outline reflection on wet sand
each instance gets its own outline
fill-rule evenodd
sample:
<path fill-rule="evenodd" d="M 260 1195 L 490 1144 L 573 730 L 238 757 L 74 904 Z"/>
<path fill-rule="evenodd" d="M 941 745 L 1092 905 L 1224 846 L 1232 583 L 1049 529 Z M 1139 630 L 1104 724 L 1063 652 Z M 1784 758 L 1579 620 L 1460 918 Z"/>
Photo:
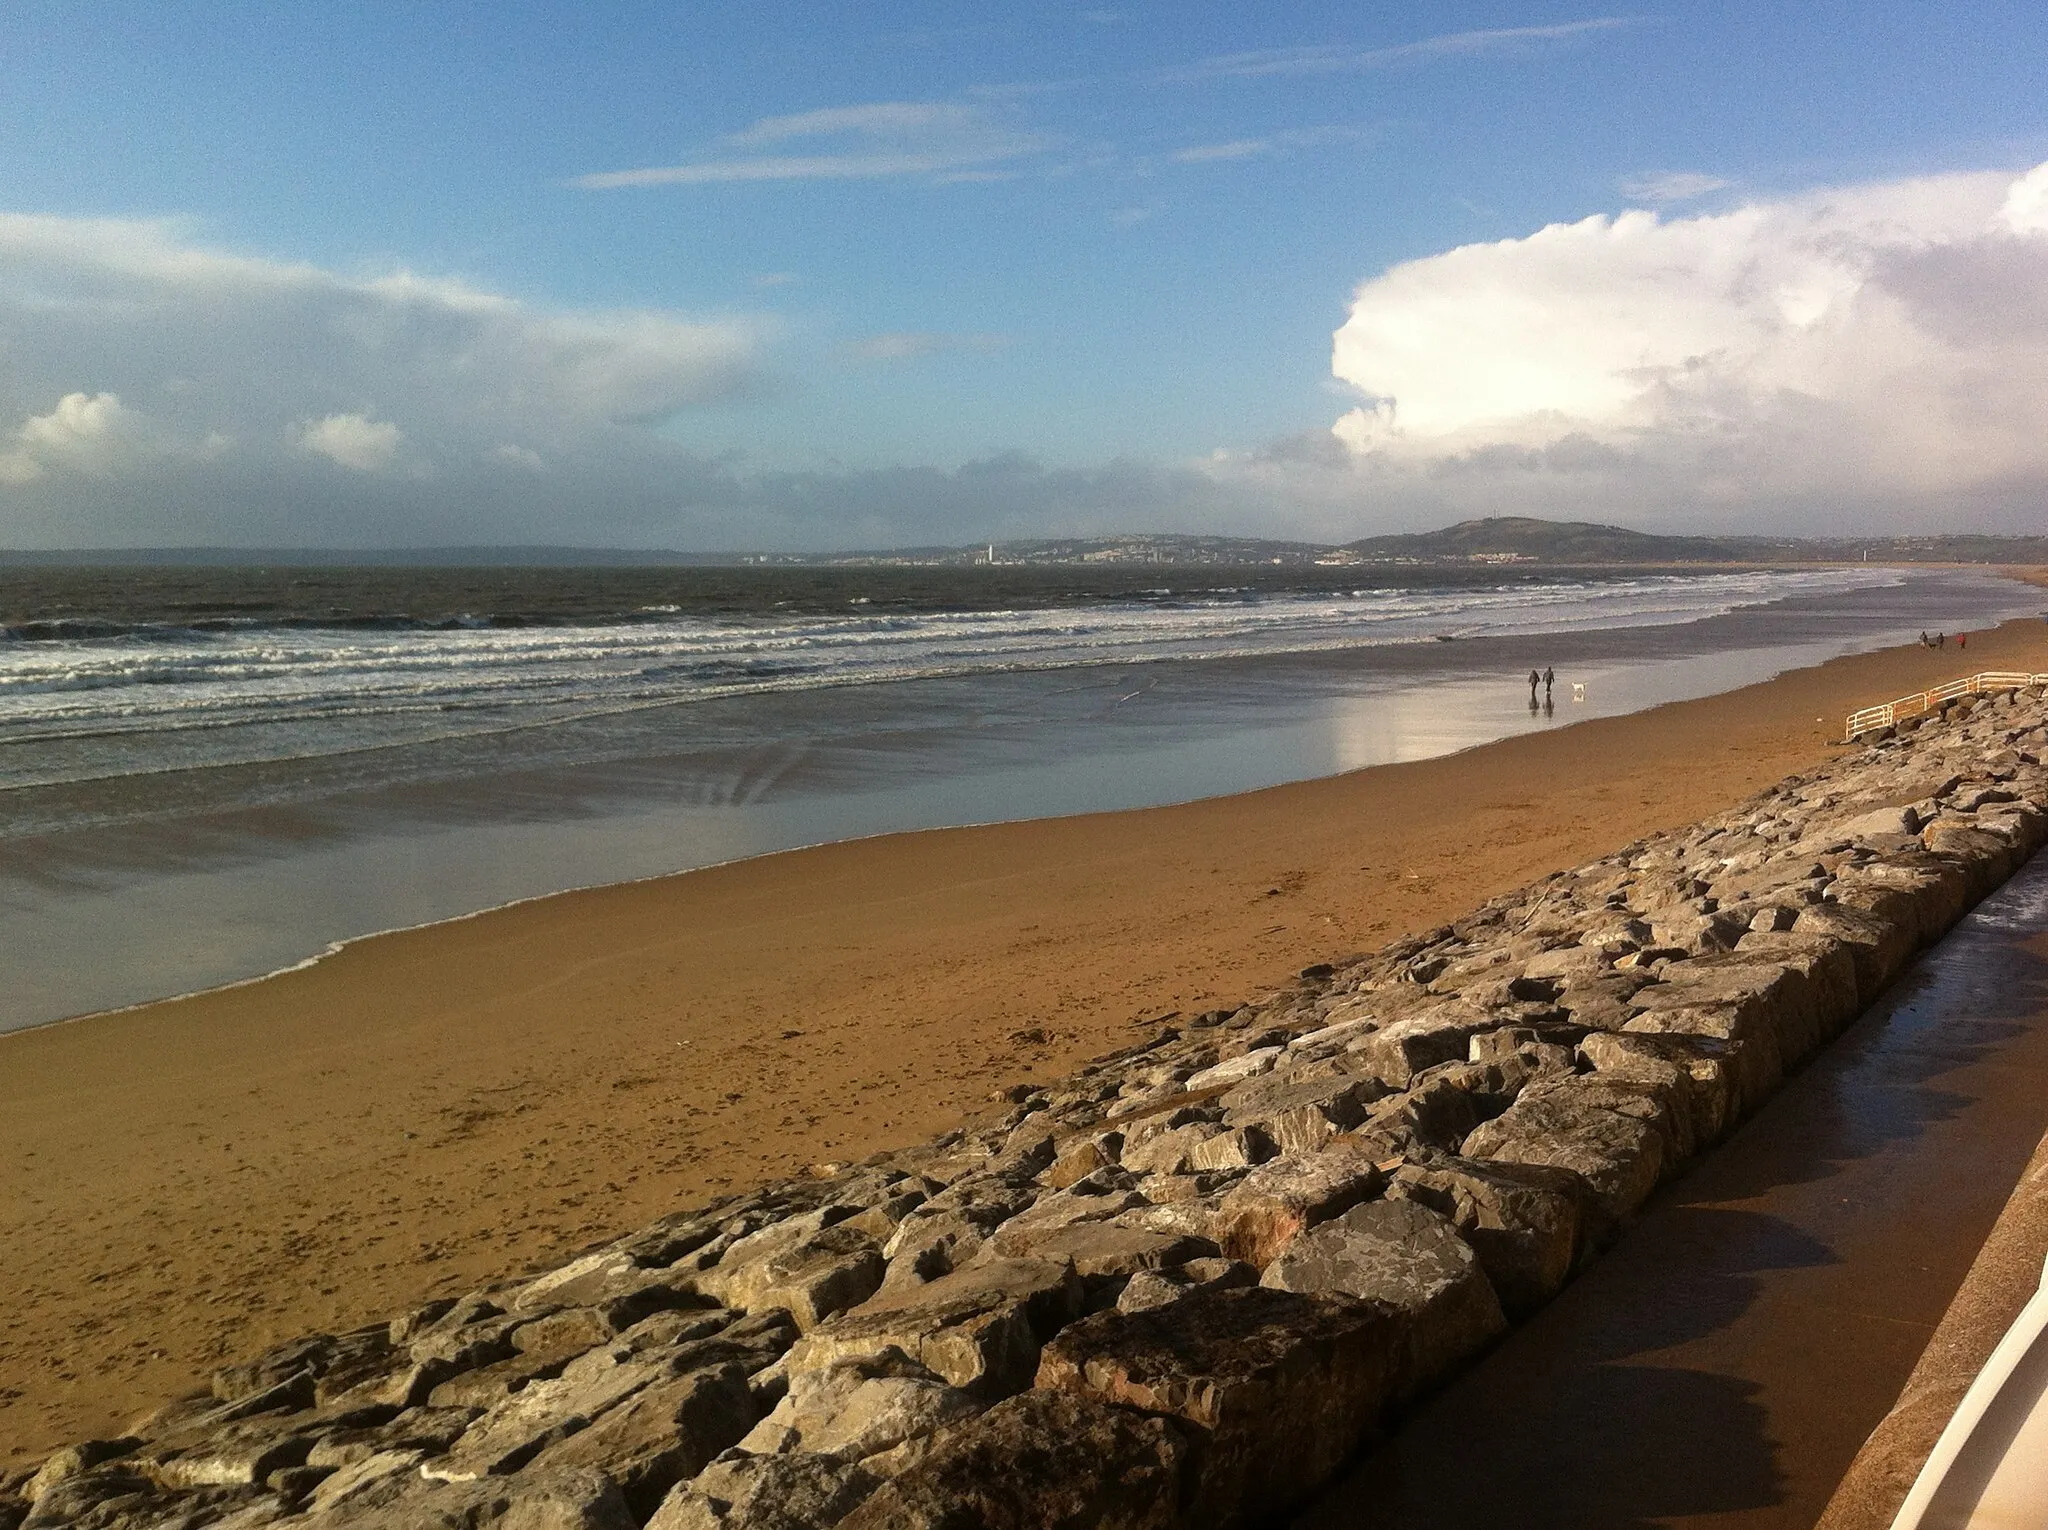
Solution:
<path fill-rule="evenodd" d="M 1018 673 L 728 700 L 635 713 L 630 736 L 558 730 L 508 753 L 469 741 L 11 792 L 0 888 L 0 946 L 12 954 L 0 1030 L 191 991 L 292 966 L 339 942 L 583 886 L 631 881 L 806 845 L 943 826 L 1113 811 L 1218 796 L 1389 763 L 1437 757 L 1496 739 L 1722 691 L 1911 636 L 1889 590 L 1794 601 L 1682 625 L 1542 635 L 1540 652 L 1565 684 L 1588 686 L 1588 700 L 1524 712 L 1518 680 L 1531 640 L 1502 638 L 1256 659 Z M 2033 599 L 2021 585 L 1972 574 L 1948 595 L 2002 608 Z"/>

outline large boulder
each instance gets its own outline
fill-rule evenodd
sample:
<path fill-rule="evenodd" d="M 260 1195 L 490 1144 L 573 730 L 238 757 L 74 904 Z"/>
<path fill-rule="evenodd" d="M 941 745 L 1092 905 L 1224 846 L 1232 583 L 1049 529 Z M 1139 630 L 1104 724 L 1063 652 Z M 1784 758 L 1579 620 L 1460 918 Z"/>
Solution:
<path fill-rule="evenodd" d="M 1276 1519 L 1315 1490 L 1358 1446 L 1380 1419 L 1400 1363 L 1401 1333 L 1392 1313 L 1353 1299 L 1254 1288 L 1198 1291 L 1158 1308 L 1134 1313 L 1103 1312 L 1074 1323 L 1047 1347 L 1039 1365 L 1038 1388 L 1170 1417 L 1189 1432 L 1195 1448 L 1187 1524 L 1196 1528 Z"/>
<path fill-rule="evenodd" d="M 979 1254 L 996 1219 L 981 1219 L 962 1209 L 930 1214 L 922 1210 L 907 1217 L 883 1247 L 888 1260 L 882 1286 L 922 1284 L 964 1266 Z"/>
<path fill-rule="evenodd" d="M 338 1335 L 317 1334 L 276 1347 L 252 1361 L 227 1366 L 215 1372 L 211 1379 L 212 1394 L 223 1403 L 243 1403 L 304 1377 L 312 1402 L 326 1403 L 367 1380 L 384 1375 L 397 1364 L 397 1352 L 385 1323 Z"/>
<path fill-rule="evenodd" d="M 1707 1036 L 1636 1033 L 1590 1033 L 1580 1044 L 1579 1053 L 1593 1069 L 1595 1078 L 1640 1084 L 1663 1090 L 1686 1115 L 1687 1135 L 1696 1149 L 1717 1140 L 1731 1123 L 1735 1102 L 1735 1052 L 1739 1044 Z"/>
<path fill-rule="evenodd" d="M 455 1377 L 514 1358 L 518 1352 L 513 1336 L 528 1318 L 500 1312 L 494 1304 L 464 1302 L 408 1339 L 390 1369 L 368 1378 L 335 1398 L 331 1405 L 344 1410 L 369 1406 L 413 1407 L 426 1402 L 435 1388 Z"/>
<path fill-rule="evenodd" d="M 516 1329 L 511 1336 L 516 1352 L 503 1360 L 463 1372 L 433 1387 L 425 1401 L 433 1407 L 488 1407 L 534 1381 L 557 1376 L 570 1361 L 611 1337 L 607 1326 L 599 1324 L 594 1338 L 578 1323 L 556 1325 L 545 1320 Z M 577 1314 L 590 1313 L 592 1309 L 573 1309 Z"/>
<path fill-rule="evenodd" d="M 1706 1038 L 1724 1044 L 1730 1079 L 1729 1120 L 1739 1119 L 1755 1109 L 1777 1089 L 1785 1073 L 1785 1060 L 1777 1032 L 1755 1006 L 1734 1002 L 1674 1002 L 1687 997 L 1702 999 L 1700 992 L 1675 990 L 1665 997 L 1671 1001 L 1641 1011 L 1628 1022 L 1620 1034 Z"/>
<path fill-rule="evenodd" d="M 149 1476 L 119 1465 L 111 1465 L 69 1477 L 41 1492 L 31 1510 L 16 1522 L 27 1530 L 154 1530 L 160 1526 L 207 1525 L 241 1509 L 278 1506 L 275 1498 L 251 1486 L 212 1486 L 189 1491 L 166 1490 Z M 16 1519 L 15 1505 L 2 1498 L 11 1519 Z"/>
<path fill-rule="evenodd" d="M 674 1314 L 659 1314 L 624 1332 L 611 1345 L 573 1361 L 564 1374 L 582 1372 L 640 1357 L 658 1364 L 672 1374 L 733 1363 L 750 1375 L 776 1362 L 799 1336 L 795 1321 L 785 1309 L 771 1308 L 719 1325 L 707 1334 L 699 1325 L 674 1324 Z"/>
<path fill-rule="evenodd" d="M 584 1468 L 602 1471 L 619 1486 L 630 1509 L 641 1518 L 651 1514 L 671 1487 L 701 1470 L 716 1455 L 741 1439 L 754 1424 L 757 1412 L 744 1370 L 729 1363 L 653 1382 L 602 1414 L 589 1426 L 539 1451 L 529 1470 Z"/>
<path fill-rule="evenodd" d="M 761 1454 L 789 1452 L 830 1453 L 844 1460 L 863 1460 L 879 1475 L 891 1475 L 920 1458 L 935 1431 L 980 1412 L 982 1405 L 968 1394 L 948 1384 L 916 1362 L 893 1351 L 873 1359 L 847 1361 L 824 1370 L 799 1373 L 791 1378 L 789 1391 L 772 1412 L 739 1441 L 740 1450 Z"/>
<path fill-rule="evenodd" d="M 1241 1261 L 1224 1258 L 1206 1258 L 1156 1270 L 1139 1271 L 1126 1282 L 1115 1303 L 1118 1310 L 1128 1312 L 1147 1310 L 1165 1305 L 1200 1289 L 1235 1289 L 1258 1285 L 1260 1271 Z"/>
<path fill-rule="evenodd" d="M 1363 1135 L 1379 1138 L 1404 1150 L 1455 1151 L 1480 1119 L 1480 1109 L 1474 1093 L 1461 1085 L 1473 1081 L 1462 1077 L 1472 1064 L 1454 1063 L 1433 1068 L 1416 1076 L 1408 1087 L 1373 1104 L 1363 1127 Z M 1479 1065 L 1483 1073 L 1490 1065 Z"/>
<path fill-rule="evenodd" d="M 1962 871 L 1946 860 L 1922 851 L 1893 854 L 1863 865 L 1841 869 L 1829 892 L 1844 906 L 1863 909 L 1913 929 L 1917 946 L 1929 945 L 1942 937 L 1961 917 L 1969 905 L 1968 882 Z"/>
<path fill-rule="evenodd" d="M 2013 848 L 2016 866 L 2024 863 L 2048 838 L 2048 814 L 2031 802 L 2016 801 L 2012 803 L 1981 808 L 1975 815 L 1976 825 L 1981 831 L 1995 835 Z"/>
<path fill-rule="evenodd" d="M 695 1267 L 648 1267 L 626 1252 L 609 1249 L 578 1259 L 554 1272 L 539 1276 L 499 1298 L 513 1314 L 530 1316 L 562 1307 L 583 1307 L 599 1312 L 616 1332 L 655 1312 L 672 1308 L 706 1304 L 697 1285 Z"/>
<path fill-rule="evenodd" d="M 957 1270 L 978 1254 L 992 1230 L 1030 1207 L 1037 1197 L 1036 1188 L 1015 1178 L 974 1171 L 962 1176 L 940 1193 L 906 1213 L 882 1249 L 889 1262 L 883 1285 L 922 1283 Z"/>
<path fill-rule="evenodd" d="M 1663 1173 L 1666 1133 L 1636 1114 L 1610 1109 L 1603 1098 L 1588 1096 L 1575 1079 L 1527 1091 L 1503 1115 L 1478 1127 L 1464 1143 L 1464 1157 L 1565 1168 L 1579 1175 L 1588 1185 L 1591 1241 L 1604 1242 L 1651 1194 Z"/>
<path fill-rule="evenodd" d="M 1816 996 L 1803 970 L 1792 964 L 1737 951 L 1698 958 L 1670 966 L 1662 983 L 1641 990 L 1633 1000 L 1640 1011 L 1653 1014 L 1665 1010 L 1718 1008 L 1727 1012 L 1731 1040 L 1767 1035 L 1775 1042 L 1782 1069 L 1790 1069 L 1819 1045 L 1825 1030 Z"/>
<path fill-rule="evenodd" d="M 1507 1316 L 1524 1317 L 1549 1301 L 1568 1279 L 1579 1254 L 1583 1230 L 1584 1181 L 1571 1171 L 1537 1165 L 1444 1156 L 1398 1169 L 1388 1190 L 1388 1196 L 1415 1201 L 1448 1219 L 1477 1257 Z"/>
<path fill-rule="evenodd" d="M 2012 841 L 1979 827 L 1972 816 L 1944 816 L 1925 826 L 1921 840 L 1934 855 L 1957 866 L 1964 876 L 1968 901 L 1973 904 L 2003 883 L 2025 856 Z"/>
<path fill-rule="evenodd" d="M 1063 1191 L 1049 1193 L 996 1228 L 987 1240 L 995 1255 L 1008 1258 L 1032 1256 L 1040 1245 L 1061 1235 L 1077 1224 L 1105 1222 L 1121 1213 L 1147 1204 L 1145 1196 L 1134 1188 L 1130 1175 L 1115 1167 L 1103 1169 Z"/>
<path fill-rule="evenodd" d="M 666 1272 L 658 1272 L 645 1265 L 630 1252 L 616 1247 L 607 1247 L 582 1255 L 508 1290 L 473 1316 L 486 1316 L 497 1311 L 499 1301 L 514 1312 L 531 1315 L 561 1308 L 590 1306 L 637 1287 L 649 1279 L 669 1278 Z M 464 1303 L 458 1303 L 454 1309 L 436 1317 L 420 1331 L 448 1327 L 454 1320 L 474 1320 L 464 1314 Z"/>
<path fill-rule="evenodd" d="M 1633 996 L 1652 981 L 1649 974 L 1636 969 L 1567 975 L 1559 1002 L 1575 1027 L 1585 1030 L 1619 1030 L 1634 1013 Z M 1646 928 L 1642 933 L 1645 940 L 1651 938 Z"/>
<path fill-rule="evenodd" d="M 872 1358 L 891 1348 L 900 1350 L 952 1384 L 990 1400 L 1029 1386 L 1042 1341 L 1080 1311 L 1083 1284 L 1070 1265 L 1054 1261 L 993 1259 L 921 1285 L 886 1288 L 869 1301 L 816 1327 L 796 1343 L 786 1361 L 791 1374 L 827 1367 L 847 1359 Z"/>
<path fill-rule="evenodd" d="M 878 1243 L 868 1234 L 847 1224 L 824 1229 L 788 1252 L 755 1264 L 734 1286 L 736 1299 L 729 1302 L 750 1314 L 774 1307 L 789 1311 L 800 1329 L 811 1328 L 828 1316 L 866 1300 L 880 1284 L 887 1264 Z"/>
<path fill-rule="evenodd" d="M 479 1530 L 498 1525 L 504 1530 L 632 1530 L 636 1522 L 617 1489 L 603 1473 L 586 1471 L 525 1471 L 515 1476 L 474 1482 L 426 1483 L 414 1476 L 394 1476 L 306 1522 L 309 1530 Z"/>
<path fill-rule="evenodd" d="M 1083 1283 L 1086 1302 L 1091 1308 L 1113 1301 L 1129 1278 L 1142 1270 L 1159 1270 L 1218 1255 L 1218 1245 L 1210 1239 L 1193 1234 L 1098 1222 L 1085 1222 L 1055 1230 L 1033 1243 L 1032 1257 L 1070 1265 Z"/>
<path fill-rule="evenodd" d="M 1108 1132 L 1069 1143 L 1058 1155 L 1042 1176 L 1047 1186 L 1055 1191 L 1065 1189 L 1105 1168 L 1116 1165 L 1123 1140 L 1121 1133 Z"/>
<path fill-rule="evenodd" d="M 1178 1524 L 1186 1443 L 1169 1423 L 1061 1392 L 1033 1391 L 1005 1401 L 940 1436 L 925 1459 L 888 1481 L 839 1522 L 844 1530 L 1173 1530 Z"/>
<path fill-rule="evenodd" d="M 1284 1049 L 1277 1044 L 1250 1049 L 1235 1057 L 1227 1059 L 1192 1075 L 1185 1082 L 1185 1088 L 1191 1092 L 1224 1086 L 1257 1076 L 1270 1070 L 1282 1056 Z"/>
<path fill-rule="evenodd" d="M 1834 1037 L 1860 1014 L 1865 1002 L 1859 987 L 1855 957 L 1845 942 L 1821 934 L 1788 930 L 1754 930 L 1739 941 L 1729 960 L 1762 960 L 1787 967 L 1804 982 L 1816 1025 L 1815 1047 Z"/>
<path fill-rule="evenodd" d="M 1271 1074 L 1231 1090 L 1217 1102 L 1224 1107 L 1226 1126 L 1258 1130 L 1284 1156 L 1318 1151 L 1336 1136 L 1361 1124 L 1367 1103 L 1383 1089 L 1371 1080 L 1334 1076 L 1306 1079 Z"/>
<path fill-rule="evenodd" d="M 380 1454 L 413 1451 L 423 1454 L 442 1454 L 458 1439 L 476 1415 L 476 1409 L 423 1407 L 407 1410 L 382 1423 L 331 1428 L 322 1433 L 307 1455 L 307 1465 L 320 1468 L 340 1468 Z"/>
<path fill-rule="evenodd" d="M 1186 1157 L 1186 1172 L 1196 1173 L 1245 1169 L 1275 1157 L 1276 1148 L 1271 1139 L 1258 1127 L 1227 1128 L 1197 1145 Z"/>
<path fill-rule="evenodd" d="M 583 1429 L 609 1409 L 663 1376 L 663 1368 L 652 1363 L 634 1361 L 593 1366 L 579 1373 L 574 1368 L 557 1379 L 535 1382 L 483 1412 L 445 1455 L 428 1462 L 423 1473 L 437 1480 L 460 1482 L 514 1472 L 548 1446 Z"/>
<path fill-rule="evenodd" d="M 373 1501 L 363 1495 L 376 1494 L 376 1501 L 384 1501 L 394 1493 L 403 1491 L 427 1455 L 418 1449 L 393 1449 L 358 1458 L 341 1467 L 328 1469 L 303 1500 L 305 1511 L 316 1516 L 351 1500 Z"/>
<path fill-rule="evenodd" d="M 1406 1089 L 1415 1074 L 1440 1063 L 1467 1059 L 1470 1036 L 1500 1027 L 1501 1018 L 1467 1004 L 1450 1002 L 1389 1024 L 1352 1044 L 1350 1051 L 1364 1071 L 1391 1089 Z"/>
<path fill-rule="evenodd" d="M 881 1246 L 867 1233 L 842 1222 L 823 1226 L 797 1237 L 783 1238 L 784 1227 L 771 1228 L 734 1247 L 717 1269 L 700 1278 L 700 1282 L 728 1306 L 751 1312 L 779 1307 L 790 1312 L 801 1330 L 810 1328 L 831 1314 L 865 1301 L 881 1285 L 886 1263 Z M 747 1254 L 748 1244 L 773 1237 L 777 1240 Z"/>
<path fill-rule="evenodd" d="M 1300 1158 L 1282 1158 L 1255 1169 L 1224 1195 L 1211 1225 L 1224 1253 L 1263 1269 L 1291 1241 L 1303 1231 L 1377 1195 L 1385 1180 L 1369 1152 L 1336 1149 Z"/>
<path fill-rule="evenodd" d="M 21 1495 L 33 1506 L 46 1494 L 65 1482 L 132 1453 L 143 1442 L 136 1436 L 123 1436 L 109 1439 L 90 1439 L 60 1449 L 47 1457 L 21 1488 Z"/>
<path fill-rule="evenodd" d="M 310 1413 L 260 1415 L 161 1435 L 124 1459 L 121 1465 L 138 1467 L 165 1487 L 260 1485 L 274 1472 L 303 1465 L 319 1433 L 322 1422 Z"/>
<path fill-rule="evenodd" d="M 1368 1301 L 1396 1315 L 1402 1332 L 1402 1356 L 1390 1386 L 1396 1397 L 1440 1379 L 1505 1331 L 1506 1322 L 1498 1299 L 1474 1251 L 1444 1216 L 1415 1201 L 1400 1199 L 1365 1203 L 1297 1237 L 1264 1272 L 1262 1286 L 1309 1295 L 1342 1295 Z"/>
<path fill-rule="evenodd" d="M 647 1523 L 646 1530 L 828 1530 L 878 1487 L 880 1479 L 857 1463 L 813 1452 L 739 1457 L 713 1463 L 690 1482 L 677 1486 Z"/>
<path fill-rule="evenodd" d="M 1875 809 L 1832 824 L 1826 829 L 1830 839 L 1838 841 L 1884 843 L 1918 834 L 1920 827 L 1920 817 L 1912 806 L 1900 805 Z"/>
<path fill-rule="evenodd" d="M 1211 1139 L 1222 1135 L 1224 1128 L 1207 1121 L 1195 1121 L 1127 1141 L 1120 1157 L 1120 1166 L 1134 1173 L 1184 1174 L 1193 1168 L 1195 1154 Z"/>

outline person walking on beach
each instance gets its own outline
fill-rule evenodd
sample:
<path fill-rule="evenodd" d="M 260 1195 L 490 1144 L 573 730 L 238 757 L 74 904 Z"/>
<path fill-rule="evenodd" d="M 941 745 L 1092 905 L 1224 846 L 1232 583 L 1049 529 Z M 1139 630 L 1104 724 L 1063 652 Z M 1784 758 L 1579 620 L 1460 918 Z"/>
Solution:
<path fill-rule="evenodd" d="M 1537 704 L 1537 689 L 1541 681 L 1541 675 L 1533 667 L 1529 675 L 1530 703 L 1532 708 Z"/>
<path fill-rule="evenodd" d="M 1946 634 L 1943 632 L 1937 634 L 1936 647 L 1945 649 L 1946 643 Z"/>
<path fill-rule="evenodd" d="M 1550 700 L 1555 678 L 1553 670 L 1547 666 L 1542 674 L 1542 679 L 1546 702 Z"/>
<path fill-rule="evenodd" d="M 1966 649 L 1967 645 L 1967 633 L 1961 633 L 1958 637 L 1959 649 Z"/>

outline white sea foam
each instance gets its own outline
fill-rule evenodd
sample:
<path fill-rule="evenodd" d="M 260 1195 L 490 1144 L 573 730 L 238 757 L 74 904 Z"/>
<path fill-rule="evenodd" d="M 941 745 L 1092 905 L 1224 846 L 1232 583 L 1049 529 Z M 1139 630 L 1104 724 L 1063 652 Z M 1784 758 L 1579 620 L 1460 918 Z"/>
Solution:
<path fill-rule="evenodd" d="M 862 607 L 842 615 L 719 619 L 655 610 L 658 619 L 585 626 L 376 630 L 303 628 L 156 632 L 0 643 L 0 746 L 38 746 L 33 764 L 0 747 L 0 783 L 15 785 L 94 775 L 91 759 L 65 760 L 64 741 L 204 733 L 222 739 L 217 749 L 185 761 L 318 756 L 388 740 L 465 733 L 723 696 L 1032 669 L 1311 652 L 1452 638 L 1680 624 L 1783 597 L 1900 582 L 1896 571 L 1876 569 L 1508 585 L 1483 589 L 1364 589 L 1336 595 L 1234 592 L 1035 609 L 904 614 Z"/>

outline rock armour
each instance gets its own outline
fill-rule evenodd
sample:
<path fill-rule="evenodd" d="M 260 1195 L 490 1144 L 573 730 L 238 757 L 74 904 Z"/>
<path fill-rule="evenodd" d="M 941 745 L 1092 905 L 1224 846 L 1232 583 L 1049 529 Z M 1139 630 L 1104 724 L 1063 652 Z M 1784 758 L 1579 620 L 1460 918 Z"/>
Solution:
<path fill-rule="evenodd" d="M 1619 1233 L 1658 1185 L 1723 1136 L 2048 837 L 2048 705 L 2039 690 L 1956 704 L 1714 817 L 1561 873 L 1375 954 L 1319 964 L 1255 1003 L 1183 1019 L 1053 1085 L 1016 1089 L 1000 1122 L 672 1215 L 566 1263 L 349 1333 L 313 1335 L 215 1373 L 210 1391 L 156 1408 L 118 1439 L 82 1441 L 0 1488 L 0 1530 L 504 1527 L 508 1530 L 813 1530 L 844 1525 L 1217 1528 L 1280 1518 L 1431 1388 L 1545 1301 Z"/>

